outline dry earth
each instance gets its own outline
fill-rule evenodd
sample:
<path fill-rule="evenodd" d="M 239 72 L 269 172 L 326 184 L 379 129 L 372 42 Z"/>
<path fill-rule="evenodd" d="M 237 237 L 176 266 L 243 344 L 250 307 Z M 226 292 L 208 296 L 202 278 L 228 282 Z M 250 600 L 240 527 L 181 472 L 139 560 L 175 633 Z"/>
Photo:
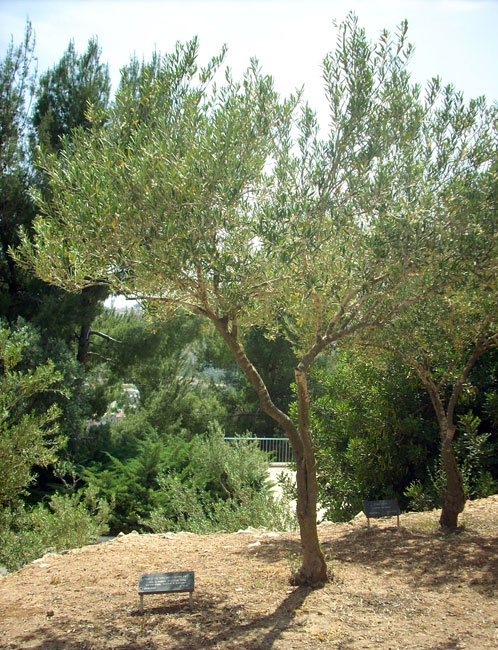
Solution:
<path fill-rule="evenodd" d="M 144 535 L 130 534 L 96 546 L 89 546 L 62 554 L 50 554 L 15 573 L 0 578 L 0 647 L 5 649 L 82 650 L 147 650 L 250 649 L 254 650 L 331 649 L 430 649 L 434 650 L 498 648 L 498 495 L 468 503 L 462 518 L 463 530 L 446 536 L 438 532 L 438 512 L 402 514 L 399 530 L 394 519 L 375 520 L 369 531 L 363 514 L 347 524 L 322 524 L 319 529 L 322 542 L 331 559 L 335 579 L 323 589 L 292 588 L 288 582 L 290 571 L 298 563 L 299 535 L 251 530 L 234 534 L 221 533 L 204 536 L 189 534 Z M 145 615 L 139 616 L 137 589 L 140 573 L 195 570 L 194 610 L 190 611 L 186 594 L 145 596 Z"/>

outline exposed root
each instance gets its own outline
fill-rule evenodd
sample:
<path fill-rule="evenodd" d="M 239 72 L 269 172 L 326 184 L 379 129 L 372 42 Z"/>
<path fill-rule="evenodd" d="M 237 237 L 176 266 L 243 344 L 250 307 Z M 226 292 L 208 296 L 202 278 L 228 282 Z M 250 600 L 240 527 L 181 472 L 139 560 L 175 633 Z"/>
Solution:
<path fill-rule="evenodd" d="M 333 575 L 331 571 L 327 572 L 325 577 L 321 576 L 317 578 L 304 573 L 301 568 L 300 570 L 293 573 L 289 579 L 289 584 L 292 586 L 304 586 L 308 587 L 312 589 L 319 589 L 323 588 L 326 584 L 333 581 Z"/>

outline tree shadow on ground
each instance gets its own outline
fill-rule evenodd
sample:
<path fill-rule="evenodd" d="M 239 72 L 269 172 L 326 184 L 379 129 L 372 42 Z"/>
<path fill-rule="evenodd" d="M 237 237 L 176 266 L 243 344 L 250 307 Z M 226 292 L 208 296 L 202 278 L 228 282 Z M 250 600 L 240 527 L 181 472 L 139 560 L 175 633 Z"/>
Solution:
<path fill-rule="evenodd" d="M 91 640 L 87 642 L 70 639 L 70 631 L 64 636 L 60 630 L 51 630 L 48 625 L 20 638 L 21 645 L 12 647 L 21 648 L 28 647 L 32 650 L 87 650 L 97 647 L 105 647 L 105 637 L 112 639 L 112 650 L 161 650 L 163 644 L 160 637 L 167 634 L 169 642 L 168 647 L 177 650 L 197 650 L 214 647 L 228 640 L 233 641 L 235 647 L 247 650 L 270 650 L 292 622 L 296 611 L 302 607 L 311 589 L 306 587 L 299 587 L 292 590 L 281 603 L 276 610 L 266 615 L 256 617 L 243 606 L 230 604 L 208 596 L 196 598 L 193 612 L 185 603 L 178 602 L 170 605 L 145 607 L 145 616 L 139 615 L 138 609 L 129 612 L 130 619 L 134 619 L 134 625 L 142 629 L 131 638 L 125 638 L 132 633 L 125 628 L 107 624 L 98 645 L 94 645 Z M 164 618 L 170 617 L 170 624 L 165 628 L 160 629 L 153 626 L 155 616 Z M 170 645 L 173 638 L 176 645 Z M 155 638 L 147 638 L 150 633 Z"/>
<path fill-rule="evenodd" d="M 485 596 L 492 596 L 498 585 L 498 538 L 492 539 L 481 536 L 472 531 L 458 531 L 447 534 L 439 532 L 419 532 L 405 528 L 381 527 L 366 529 L 353 529 L 335 538 L 333 542 L 333 557 L 344 562 L 351 562 L 362 565 L 368 570 L 378 573 L 386 572 L 404 574 L 421 586 L 432 587 L 444 584 L 457 584 L 468 578 L 468 571 L 480 575 L 469 582 Z"/>
<path fill-rule="evenodd" d="M 226 605 L 216 612 L 214 612 L 208 635 L 203 631 L 199 631 L 196 638 L 190 629 L 186 635 L 179 630 L 170 631 L 171 636 L 175 637 L 177 641 L 177 650 L 192 648 L 216 647 L 218 643 L 229 640 L 238 648 L 243 648 L 247 650 L 270 650 L 286 629 L 291 625 L 296 611 L 302 607 L 311 589 L 306 587 L 298 587 L 291 592 L 281 603 L 277 609 L 268 615 L 252 617 L 250 613 L 239 607 L 237 612 L 233 606 Z"/>
<path fill-rule="evenodd" d="M 482 595 L 493 597 L 498 589 L 498 538 L 483 537 L 471 530 L 461 530 L 446 534 L 439 531 L 416 531 L 402 527 L 385 526 L 379 527 L 349 529 L 329 539 L 322 534 L 322 547 L 326 555 L 334 560 L 362 565 L 366 570 L 380 574 L 384 573 L 397 574 L 405 578 L 410 583 L 430 588 L 446 584 L 459 585 L 465 580 Z M 256 555 L 269 564 L 288 559 L 297 563 L 301 549 L 298 541 L 286 540 L 262 540 L 258 547 L 239 550 L 240 555 Z"/>

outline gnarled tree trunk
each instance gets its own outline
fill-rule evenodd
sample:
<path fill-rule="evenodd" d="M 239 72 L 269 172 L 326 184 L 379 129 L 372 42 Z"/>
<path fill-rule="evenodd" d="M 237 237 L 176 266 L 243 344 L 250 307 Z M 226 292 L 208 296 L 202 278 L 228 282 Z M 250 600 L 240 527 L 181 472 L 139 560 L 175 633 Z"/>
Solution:
<path fill-rule="evenodd" d="M 309 419 L 309 397 L 305 370 L 304 372 L 301 363 L 295 373 L 298 392 L 299 430 L 299 436 L 302 444 L 294 452 L 296 461 L 297 517 L 300 528 L 303 557 L 302 566 L 294 578 L 295 584 L 309 584 L 318 585 L 327 582 L 327 568 L 324 556 L 319 544 L 317 528 L 317 507 L 318 487 L 316 475 L 316 464 L 313 447 Z"/>
<path fill-rule="evenodd" d="M 451 440 L 445 439 L 442 442 L 442 461 L 447 483 L 443 489 L 442 498 L 442 509 L 439 522 L 441 526 L 447 528 L 456 528 L 458 524 L 458 515 L 464 510 L 466 498 L 463 483 L 462 475 L 457 464 Z"/>
<path fill-rule="evenodd" d="M 444 408 L 438 388 L 433 382 L 426 378 L 424 382 L 429 393 L 437 418 L 440 429 L 441 441 L 441 458 L 446 481 L 442 494 L 442 508 L 440 518 L 440 525 L 445 528 L 455 529 L 458 524 L 458 516 L 464 509 L 466 499 L 462 476 L 457 464 L 453 447 L 453 440 L 456 429 L 453 420 L 454 405 L 458 394 L 454 391 L 447 410 Z"/>

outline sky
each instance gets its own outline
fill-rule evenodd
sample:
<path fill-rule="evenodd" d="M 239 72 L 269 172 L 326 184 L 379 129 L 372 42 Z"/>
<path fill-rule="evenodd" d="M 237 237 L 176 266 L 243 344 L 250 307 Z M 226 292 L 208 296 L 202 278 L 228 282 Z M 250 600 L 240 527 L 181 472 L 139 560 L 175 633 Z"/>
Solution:
<path fill-rule="evenodd" d="M 422 83 L 437 75 L 463 92 L 466 100 L 484 93 L 490 101 L 498 101 L 498 77 L 496 66 L 498 59 L 498 0 L 157 0 L 151 1 L 119 0 L 0 0 L 0 54 L 3 59 L 12 36 L 15 43 L 21 43 L 27 18 L 31 20 L 35 33 L 39 73 L 58 63 L 70 39 L 74 39 L 77 51 L 84 52 L 90 37 L 97 35 L 102 51 L 102 61 L 109 63 L 114 89 L 119 82 L 119 69 L 128 62 L 132 54 L 148 59 L 155 48 L 164 53 L 172 50 L 176 42 L 199 36 L 201 63 L 217 53 L 225 42 L 228 47 L 227 62 L 237 76 L 243 73 L 251 57 L 257 57 L 264 71 L 274 77 L 277 89 L 283 96 L 304 85 L 306 98 L 320 113 L 325 105 L 321 75 L 321 63 L 325 54 L 334 48 L 336 34 L 333 21 L 343 19 L 350 9 L 356 13 L 369 38 L 375 40 L 383 27 L 394 33 L 405 17 L 409 24 L 408 39 L 416 46 L 410 68 L 413 80 Z"/>

